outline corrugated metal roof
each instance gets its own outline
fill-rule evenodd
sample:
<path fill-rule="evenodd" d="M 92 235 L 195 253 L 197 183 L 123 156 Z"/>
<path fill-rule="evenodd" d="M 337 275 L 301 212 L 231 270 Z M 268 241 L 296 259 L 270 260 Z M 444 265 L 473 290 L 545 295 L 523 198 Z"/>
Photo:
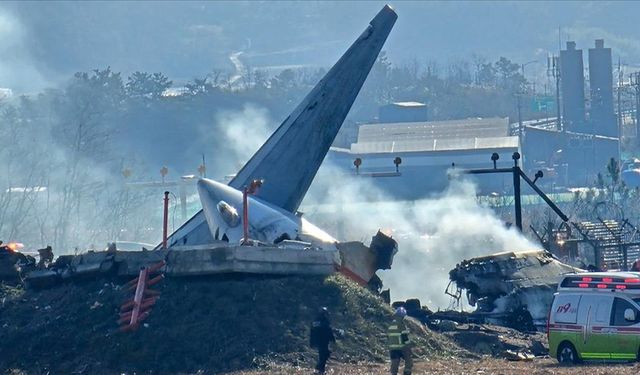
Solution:
<path fill-rule="evenodd" d="M 490 137 L 506 137 L 509 133 L 509 125 L 508 118 L 477 118 L 473 119 L 424 122 L 386 123 L 360 125 L 358 135 L 358 143 L 367 142 L 380 142 L 393 141 L 416 140 L 431 141 L 436 140 L 441 141 L 444 139 L 468 139 Z"/>
<path fill-rule="evenodd" d="M 470 138 L 450 139 L 427 139 L 388 141 L 359 142 L 351 145 L 351 153 L 357 154 L 376 153 L 426 152 L 435 151 L 469 150 L 484 149 L 518 148 L 518 136 L 509 136 L 507 137 Z"/>

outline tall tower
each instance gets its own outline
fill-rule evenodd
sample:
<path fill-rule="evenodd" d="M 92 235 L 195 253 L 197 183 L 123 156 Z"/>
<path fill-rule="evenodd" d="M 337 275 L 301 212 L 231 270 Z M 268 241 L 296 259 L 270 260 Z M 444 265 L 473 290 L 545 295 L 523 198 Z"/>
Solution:
<path fill-rule="evenodd" d="M 573 40 L 566 43 L 566 50 L 560 51 L 560 70 L 562 94 L 563 120 L 565 130 L 584 132 L 585 112 L 584 80 L 582 50 L 576 48 L 576 44 Z"/>
<path fill-rule="evenodd" d="M 595 42 L 595 48 L 590 48 L 588 52 L 591 106 L 590 117 L 595 134 L 614 137 L 618 137 L 619 133 L 615 116 L 613 102 L 612 52 L 610 48 L 604 48 L 604 39 L 597 39 Z"/>

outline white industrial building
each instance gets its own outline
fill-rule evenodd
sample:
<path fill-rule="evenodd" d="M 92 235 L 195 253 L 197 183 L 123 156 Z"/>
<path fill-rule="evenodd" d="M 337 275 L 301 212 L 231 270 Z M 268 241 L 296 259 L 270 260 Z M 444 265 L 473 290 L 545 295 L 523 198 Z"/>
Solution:
<path fill-rule="evenodd" d="M 394 177 L 375 179 L 374 184 L 388 191 L 398 198 L 411 199 L 422 197 L 434 192 L 443 190 L 449 184 L 448 171 L 453 165 L 457 168 L 487 168 L 492 166 L 491 155 L 495 152 L 501 156 L 497 167 L 508 167 L 513 166 L 512 154 L 520 149 L 518 136 L 510 136 L 508 118 L 494 118 L 475 118 L 458 120 L 364 124 L 359 126 L 356 142 L 351 144 L 350 148 L 331 148 L 328 160 L 351 173 L 356 173 L 355 160 L 361 160 L 357 173 L 364 177 Z M 511 175 L 487 175 L 476 178 L 479 188 L 485 192 L 504 192 L 512 187 Z M 394 161 L 398 157 L 402 159 L 397 172 Z"/>

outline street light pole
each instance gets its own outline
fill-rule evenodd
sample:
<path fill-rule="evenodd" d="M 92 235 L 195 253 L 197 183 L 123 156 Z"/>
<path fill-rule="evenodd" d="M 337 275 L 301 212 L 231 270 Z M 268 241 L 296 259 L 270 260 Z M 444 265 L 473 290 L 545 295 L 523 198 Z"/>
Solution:
<path fill-rule="evenodd" d="M 517 93 L 519 94 L 516 94 L 517 100 L 518 123 L 518 136 L 522 138 L 523 132 L 523 126 L 521 110 L 522 110 L 521 99 L 521 94 Z"/>
<path fill-rule="evenodd" d="M 521 71 L 522 77 L 524 81 L 523 86 L 516 95 L 517 103 L 518 127 L 518 137 L 522 137 L 523 132 L 522 111 L 522 96 L 528 93 L 530 91 L 526 85 L 527 81 L 525 75 L 525 67 L 528 65 L 540 62 L 537 60 L 532 60 L 525 63 L 521 64 Z M 535 94 L 535 89 L 534 92 Z"/>
<path fill-rule="evenodd" d="M 521 72 L 522 76 L 525 80 L 526 81 L 525 71 L 525 67 L 528 65 L 535 63 L 539 63 L 539 61 L 537 60 L 532 60 L 525 63 L 521 64 Z M 536 84 L 532 82 L 533 86 L 534 85 Z"/>
<path fill-rule="evenodd" d="M 560 71 L 560 61 L 558 56 L 549 56 L 547 62 L 547 73 L 549 77 L 555 78 L 556 88 L 556 112 L 557 110 L 556 127 L 558 131 L 563 130 L 561 120 L 560 95 L 560 82 L 561 78 Z"/>

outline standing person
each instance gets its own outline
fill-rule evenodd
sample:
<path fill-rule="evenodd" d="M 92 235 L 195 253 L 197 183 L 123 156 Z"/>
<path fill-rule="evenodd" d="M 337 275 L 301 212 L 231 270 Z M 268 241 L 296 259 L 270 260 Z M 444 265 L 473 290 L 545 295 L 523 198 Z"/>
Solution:
<path fill-rule="evenodd" d="M 409 332 L 404 322 L 407 313 L 404 307 L 398 307 L 395 311 L 393 321 L 389 326 L 387 331 L 388 345 L 391 361 L 391 375 L 397 375 L 399 370 L 400 360 L 404 358 L 404 368 L 403 375 L 411 375 L 412 366 L 413 366 L 411 345 L 413 345 L 409 338 Z"/>
<path fill-rule="evenodd" d="M 310 340 L 310 346 L 318 350 L 318 360 L 316 368 L 317 372 L 321 375 L 325 374 L 326 363 L 330 356 L 329 343 L 335 343 L 335 339 L 329 318 L 329 313 L 326 307 L 319 308 L 318 314 L 311 327 Z"/>
<path fill-rule="evenodd" d="M 47 245 L 47 247 L 42 249 L 38 249 L 37 251 L 39 254 L 39 258 L 40 258 L 37 265 L 37 268 L 42 269 L 48 268 L 51 263 L 53 263 L 54 256 L 51 245 Z"/>

